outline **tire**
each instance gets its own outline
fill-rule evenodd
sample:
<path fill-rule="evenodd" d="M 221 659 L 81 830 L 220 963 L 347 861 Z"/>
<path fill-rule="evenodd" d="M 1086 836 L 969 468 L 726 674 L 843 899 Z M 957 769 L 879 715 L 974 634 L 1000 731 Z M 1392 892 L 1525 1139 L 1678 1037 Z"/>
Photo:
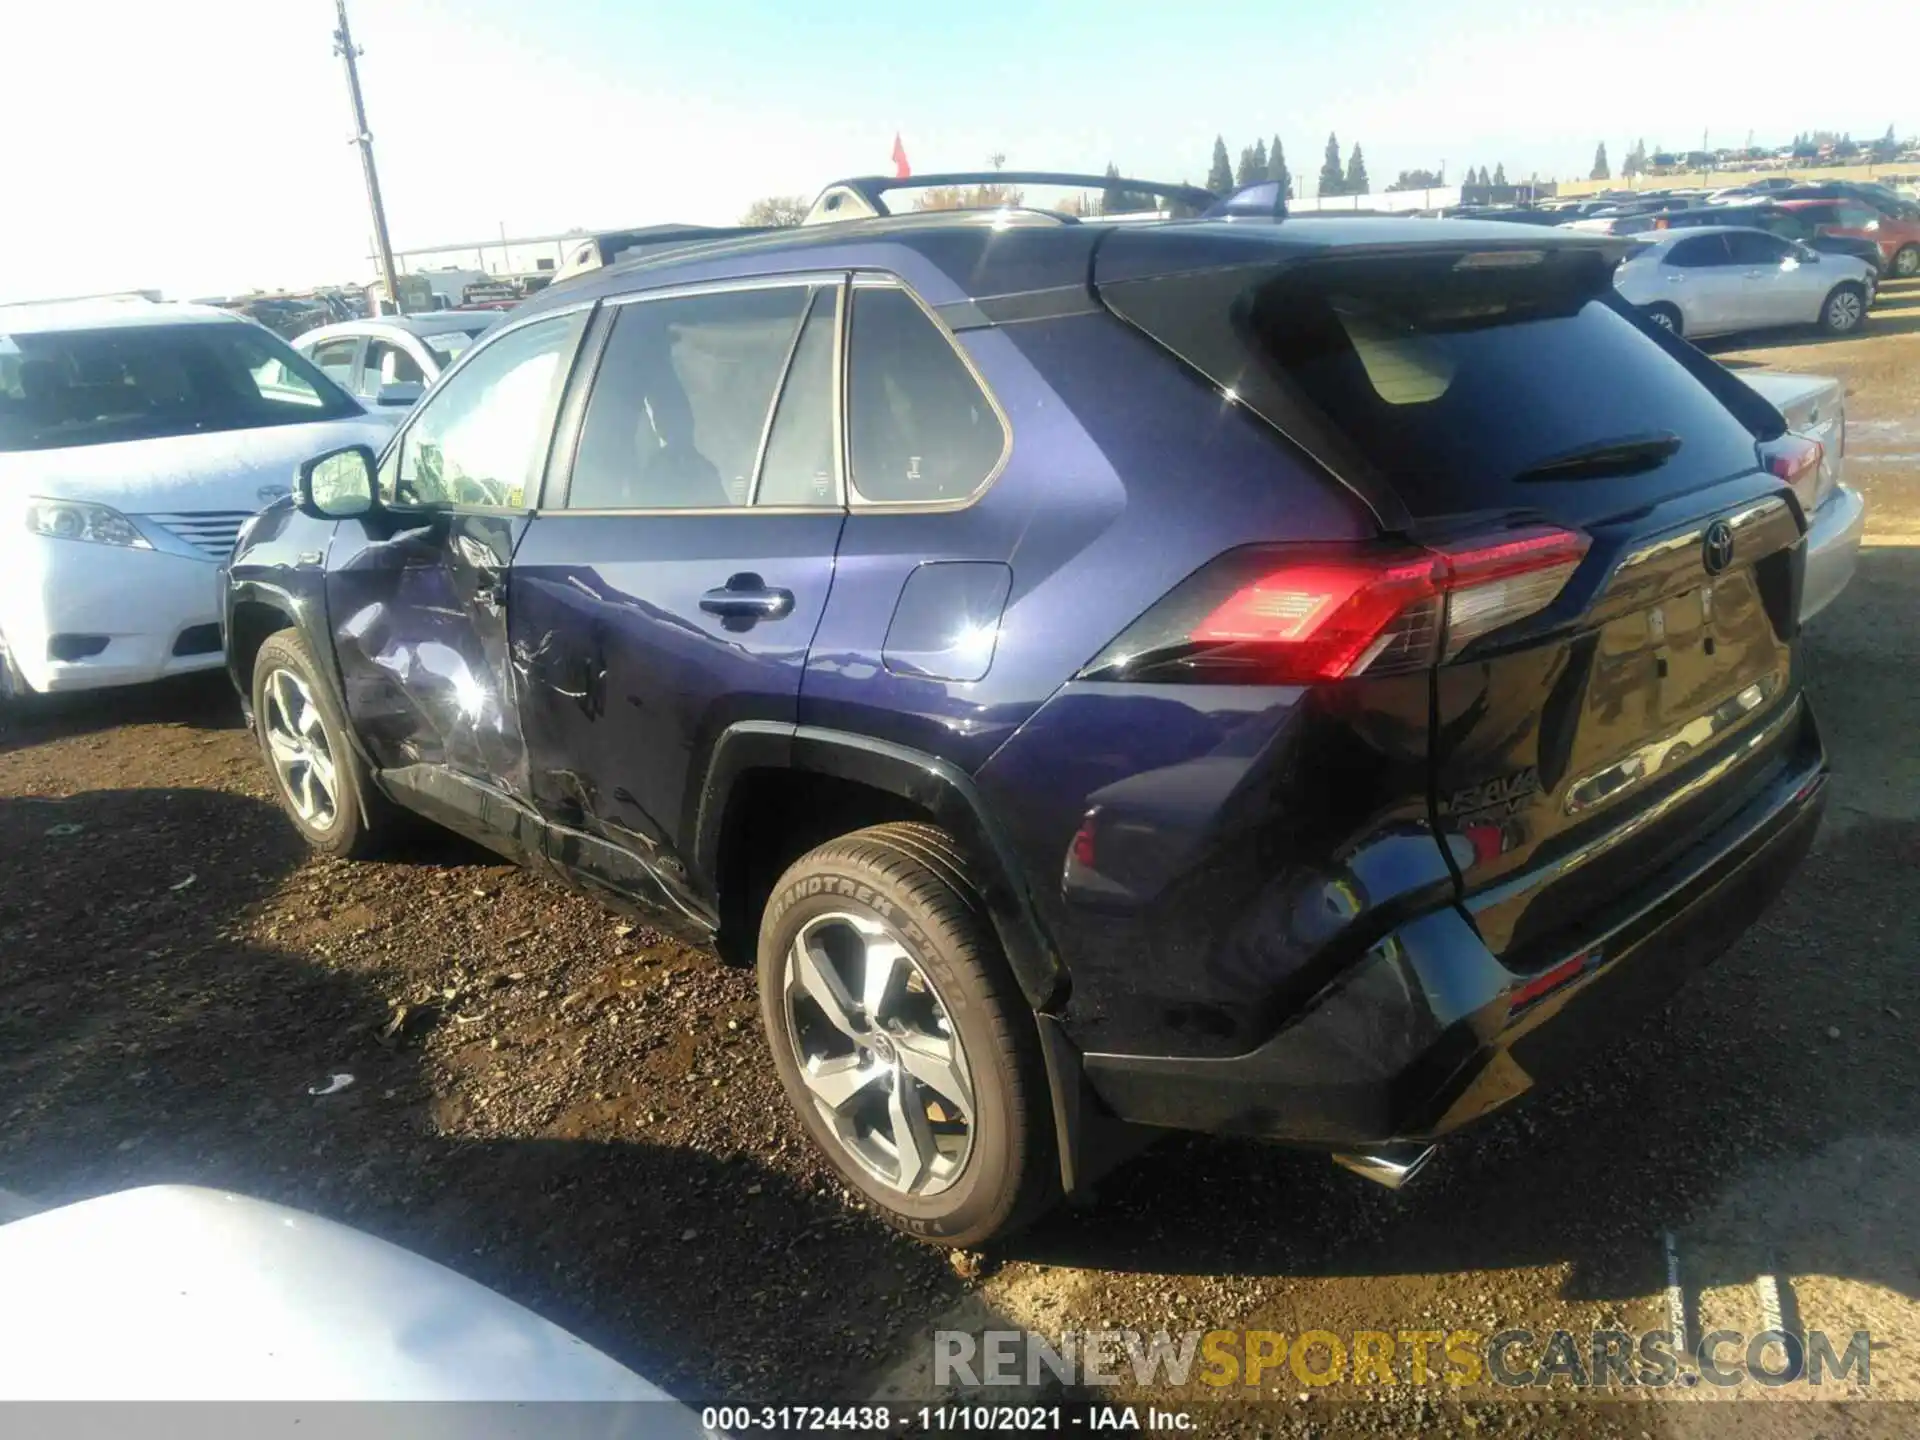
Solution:
<path fill-rule="evenodd" d="M 1889 268 L 1890 274 L 1901 279 L 1908 279 L 1920 274 L 1920 245 L 1908 244 L 1897 251 Z"/>
<path fill-rule="evenodd" d="M 1684 334 L 1684 324 L 1680 311 L 1674 306 L 1664 303 L 1657 303 L 1646 307 L 1644 313 L 1651 322 L 1677 335 Z"/>
<path fill-rule="evenodd" d="M 762 1018 L 779 1077 L 808 1132 L 841 1175 L 894 1226 L 932 1244 L 969 1247 L 1009 1234 L 1059 1197 L 1049 1094 L 1035 1026 L 951 837 L 930 825 L 888 824 L 855 832 L 818 847 L 793 864 L 777 883 L 763 913 L 757 955 Z M 871 1007 L 865 981 L 876 960 L 890 978 Z"/>
<path fill-rule="evenodd" d="M 1856 333 L 1864 322 L 1867 310 L 1867 295 L 1859 284 L 1847 283 L 1835 287 L 1823 303 L 1819 320 L 1820 329 L 1831 335 L 1842 335 Z"/>
<path fill-rule="evenodd" d="M 378 811 L 370 815 L 364 776 L 345 721 L 317 665 L 295 629 L 287 627 L 266 639 L 255 656 L 251 690 L 255 731 L 283 809 L 312 849 L 335 858 L 363 858 L 373 852 L 383 829 Z"/>
<path fill-rule="evenodd" d="M 35 692 L 14 660 L 4 636 L 0 634 L 0 710 L 16 705 Z"/>

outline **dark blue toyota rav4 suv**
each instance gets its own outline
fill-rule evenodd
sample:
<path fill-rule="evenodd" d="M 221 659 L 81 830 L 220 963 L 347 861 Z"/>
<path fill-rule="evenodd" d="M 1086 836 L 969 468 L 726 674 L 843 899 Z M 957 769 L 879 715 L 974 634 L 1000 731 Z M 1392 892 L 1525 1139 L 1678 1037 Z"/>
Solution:
<path fill-rule="evenodd" d="M 1376 219 L 1082 221 L 1029 211 L 888 214 L 875 181 L 829 192 L 860 218 L 649 252 L 556 286 L 514 312 L 441 378 L 385 448 L 317 456 L 236 545 L 226 611 L 229 659 L 293 823 L 323 852 L 359 855 L 402 806 L 756 962 L 770 1056 L 804 1124 L 851 1183 L 903 1229 L 944 1244 L 979 1243 L 1085 1183 L 1115 1139 L 1168 1127 L 1256 1135 L 1322 1150 L 1394 1184 L 1445 1134 L 1561 1071 L 1748 926 L 1808 848 L 1825 797 L 1825 758 L 1801 685 L 1796 630 L 1812 447 L 1719 366 L 1623 309 L 1609 282 L 1619 242 L 1487 223 Z"/>

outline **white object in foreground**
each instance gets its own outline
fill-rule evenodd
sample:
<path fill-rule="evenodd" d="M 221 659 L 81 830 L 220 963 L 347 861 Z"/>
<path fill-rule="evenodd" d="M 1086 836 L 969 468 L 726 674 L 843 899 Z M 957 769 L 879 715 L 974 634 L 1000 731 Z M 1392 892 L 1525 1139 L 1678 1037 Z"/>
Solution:
<path fill-rule="evenodd" d="M 599 1424 L 602 1434 L 701 1435 L 698 1418 L 652 1384 L 567 1332 L 443 1266 L 350 1228 L 278 1205 L 199 1187 L 159 1186 L 116 1193 L 0 1225 L 0 1400 L 339 1401 L 646 1401 L 625 1425 Z"/>

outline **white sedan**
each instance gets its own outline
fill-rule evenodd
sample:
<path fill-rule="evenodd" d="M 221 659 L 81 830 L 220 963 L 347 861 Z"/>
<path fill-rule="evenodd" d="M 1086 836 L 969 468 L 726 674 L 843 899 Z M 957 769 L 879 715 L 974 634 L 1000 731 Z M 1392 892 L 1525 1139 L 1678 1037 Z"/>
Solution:
<path fill-rule="evenodd" d="M 1735 227 L 1701 226 L 1660 232 L 1651 238 L 1638 238 L 1615 272 L 1615 289 L 1656 323 L 1692 338 L 1768 327 L 1814 325 L 1834 335 L 1858 331 L 1874 298 L 1875 270 L 1865 262 L 1844 255 L 1824 254 L 1761 230 Z"/>
<path fill-rule="evenodd" d="M 496 311 L 454 311 L 345 321 L 306 332 L 292 341 L 293 347 L 339 385 L 366 403 L 396 418 L 501 315 Z"/>
<path fill-rule="evenodd" d="M 0 701 L 19 691 L 63 691 L 142 682 L 222 664 L 219 569 L 243 524 L 290 489 L 297 464 L 319 451 L 356 442 L 379 447 L 391 430 L 262 325 L 212 308 L 131 300 L 0 308 Z"/>

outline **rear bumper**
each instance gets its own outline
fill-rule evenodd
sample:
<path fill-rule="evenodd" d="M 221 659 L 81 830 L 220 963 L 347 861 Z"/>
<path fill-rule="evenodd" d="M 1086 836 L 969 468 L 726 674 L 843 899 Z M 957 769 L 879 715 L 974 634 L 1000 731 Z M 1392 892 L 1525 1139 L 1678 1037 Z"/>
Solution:
<path fill-rule="evenodd" d="M 1804 624 L 1839 596 L 1854 575 L 1864 532 L 1865 502 L 1859 492 L 1839 484 L 1815 512 L 1808 534 L 1800 618 Z"/>
<path fill-rule="evenodd" d="M 1357 1150 L 1391 1141 L 1435 1139 L 1580 1066 L 1596 1044 L 1631 1027 L 1646 1009 L 1730 945 L 1777 895 L 1810 846 L 1825 805 L 1827 768 L 1810 713 L 1803 711 L 1801 743 L 1760 793 L 1600 923 L 1576 951 L 1535 973 L 1575 972 L 1565 983 L 1523 1005 L 1527 977 L 1505 968 L 1485 946 L 1466 914 L 1451 905 L 1423 916 L 1387 936 L 1348 976 L 1270 1040 L 1244 1055 L 1214 1058 L 1088 1054 L 1083 1061 L 1090 1089 L 1122 1120 L 1172 1128 L 1251 1134 L 1304 1145 Z"/>

